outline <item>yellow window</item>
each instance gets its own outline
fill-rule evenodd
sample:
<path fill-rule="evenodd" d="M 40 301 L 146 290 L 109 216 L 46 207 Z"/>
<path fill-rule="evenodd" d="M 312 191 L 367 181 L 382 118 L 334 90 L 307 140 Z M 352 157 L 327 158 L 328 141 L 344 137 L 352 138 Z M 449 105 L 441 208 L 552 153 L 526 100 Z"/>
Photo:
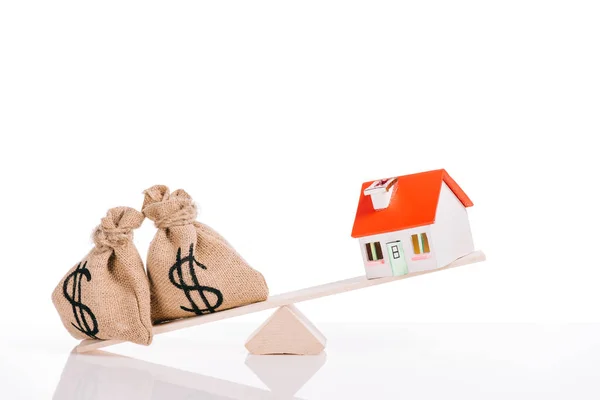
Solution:
<path fill-rule="evenodd" d="M 411 235 L 411 238 L 414 254 L 421 254 L 430 253 L 430 248 L 428 240 L 426 233 L 419 233 L 421 234 L 417 234 Z"/>

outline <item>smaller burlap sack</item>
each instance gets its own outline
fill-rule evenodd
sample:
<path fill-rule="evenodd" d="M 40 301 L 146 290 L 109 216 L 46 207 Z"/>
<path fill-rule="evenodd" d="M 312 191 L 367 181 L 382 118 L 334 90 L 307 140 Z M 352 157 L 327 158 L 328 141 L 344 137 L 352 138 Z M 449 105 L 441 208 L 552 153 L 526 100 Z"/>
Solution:
<path fill-rule="evenodd" d="M 146 190 L 142 211 L 146 217 L 154 221 L 158 230 L 149 248 L 147 260 L 147 269 L 150 282 L 152 313 L 152 321 L 157 322 L 211 313 L 265 300 L 268 296 L 268 287 L 262 274 L 250 267 L 223 237 L 206 225 L 196 221 L 197 211 L 192 199 L 184 190 L 176 190 L 171 194 L 166 186 L 158 185 Z"/>
<path fill-rule="evenodd" d="M 150 316 L 150 297 L 149 286 L 141 257 L 132 241 L 133 235 L 132 230 L 138 228 L 144 220 L 143 214 L 133 208 L 125 207 L 118 207 L 109 210 L 93 234 L 95 247 L 63 277 L 52 294 L 52 300 L 66 329 L 77 339 L 118 339 L 146 345 L 152 342 L 152 326 Z"/>

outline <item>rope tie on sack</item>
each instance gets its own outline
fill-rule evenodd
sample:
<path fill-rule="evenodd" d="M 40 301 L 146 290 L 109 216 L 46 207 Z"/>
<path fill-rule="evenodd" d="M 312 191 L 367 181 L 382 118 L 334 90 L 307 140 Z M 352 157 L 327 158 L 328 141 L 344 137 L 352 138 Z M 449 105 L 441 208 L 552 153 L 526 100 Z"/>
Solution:
<path fill-rule="evenodd" d="M 182 205 L 181 209 L 167 215 L 162 218 L 155 221 L 155 226 L 160 229 L 164 229 L 172 227 L 192 224 L 195 222 L 197 215 L 197 208 L 195 204 L 190 204 L 188 205 Z"/>
<path fill-rule="evenodd" d="M 103 248 L 107 247 L 114 248 L 123 245 L 132 240 L 133 236 L 131 228 L 105 228 L 99 225 L 94 231 L 93 236 L 93 240 L 95 244 L 98 248 Z"/>

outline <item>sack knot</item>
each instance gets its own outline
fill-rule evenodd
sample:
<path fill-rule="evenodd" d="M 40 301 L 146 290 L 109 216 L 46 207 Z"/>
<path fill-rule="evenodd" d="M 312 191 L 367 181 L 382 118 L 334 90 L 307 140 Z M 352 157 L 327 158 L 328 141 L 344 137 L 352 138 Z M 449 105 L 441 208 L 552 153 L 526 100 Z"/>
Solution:
<path fill-rule="evenodd" d="M 163 185 L 156 185 L 143 192 L 145 196 L 142 211 L 146 217 L 155 222 L 156 227 L 160 229 L 165 229 L 177 226 L 189 225 L 194 223 L 197 217 L 197 207 L 190 196 L 184 191 L 180 189 L 171 193 L 167 187 Z"/>
<path fill-rule="evenodd" d="M 100 225 L 95 228 L 92 237 L 95 244 L 98 249 L 113 248 L 125 245 L 133 240 L 133 230 L 140 227 L 144 218 L 143 214 L 136 210 L 128 207 L 117 207 L 108 210 L 106 217 L 102 218 Z"/>
<path fill-rule="evenodd" d="M 93 234 L 93 239 L 96 247 L 101 248 L 108 247 L 113 248 L 121 246 L 132 240 L 133 238 L 132 230 L 125 228 L 118 228 L 108 229 L 98 226 L 95 230 Z"/>
<path fill-rule="evenodd" d="M 195 222 L 197 215 L 197 208 L 195 204 L 190 204 L 188 205 L 182 205 L 181 209 L 173 212 L 170 214 L 166 215 L 159 219 L 155 220 L 155 226 L 160 229 L 164 229 L 172 227 L 192 224 Z"/>

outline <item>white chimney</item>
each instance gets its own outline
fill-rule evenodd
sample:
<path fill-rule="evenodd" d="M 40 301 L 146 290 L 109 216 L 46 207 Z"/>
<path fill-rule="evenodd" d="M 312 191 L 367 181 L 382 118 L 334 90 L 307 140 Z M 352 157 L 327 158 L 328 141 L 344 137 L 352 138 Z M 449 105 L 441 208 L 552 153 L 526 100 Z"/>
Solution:
<path fill-rule="evenodd" d="M 390 202 L 392 193 L 396 182 L 398 178 L 388 178 L 375 181 L 369 187 L 364 190 L 364 196 L 370 195 L 374 210 L 379 210 L 387 208 Z"/>

